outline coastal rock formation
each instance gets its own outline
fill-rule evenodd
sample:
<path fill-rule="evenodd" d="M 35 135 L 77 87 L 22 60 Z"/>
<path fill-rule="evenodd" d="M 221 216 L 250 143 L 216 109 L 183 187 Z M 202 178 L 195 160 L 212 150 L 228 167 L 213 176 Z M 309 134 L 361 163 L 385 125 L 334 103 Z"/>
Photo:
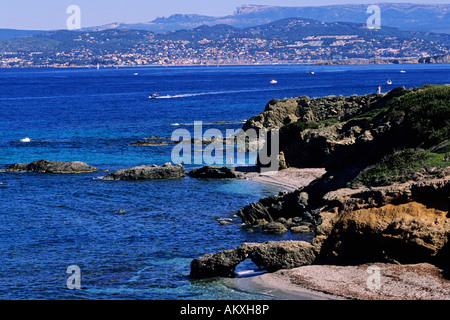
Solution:
<path fill-rule="evenodd" d="M 315 235 L 311 243 L 311 251 L 301 251 L 312 264 L 334 264 L 345 265 L 377 262 L 398 263 L 431 263 L 449 269 L 450 239 L 450 164 L 449 160 L 450 144 L 450 86 L 425 86 L 414 90 L 395 89 L 385 95 L 365 97 L 367 105 L 358 108 L 347 107 L 337 112 L 338 116 L 327 119 L 327 110 L 324 117 L 317 117 L 312 109 L 307 119 L 299 112 L 300 108 L 282 106 L 276 113 L 272 110 L 279 102 L 271 102 L 263 114 L 246 122 L 248 127 L 280 126 L 293 110 L 290 118 L 297 117 L 302 120 L 281 127 L 281 148 L 286 166 L 325 168 L 326 174 L 306 186 L 289 193 L 270 197 L 248 205 L 237 212 L 245 226 L 251 227 L 267 225 L 266 229 L 274 230 L 282 224 L 293 231 L 314 230 Z M 280 254 L 277 259 L 284 260 L 284 256 Z"/>
<path fill-rule="evenodd" d="M 38 160 L 40 161 L 35 161 L 29 164 L 19 163 L 14 164 L 7 168 L 6 172 L 32 171 L 36 172 L 51 173 L 60 173 L 64 174 L 79 173 L 83 173 L 96 172 L 97 168 L 89 165 L 83 162 L 75 161 L 71 162 L 51 161 L 45 160 Z"/>
<path fill-rule="evenodd" d="M 276 271 L 282 269 L 288 269 L 311 264 L 314 261 L 315 253 L 313 246 L 307 242 L 297 241 L 281 241 L 279 242 L 269 242 L 261 244 L 251 243 L 246 243 L 237 248 L 230 250 L 222 251 L 215 254 L 207 254 L 192 261 L 191 266 L 191 272 L 190 276 L 194 278 L 225 277 L 233 277 L 235 269 L 239 264 L 249 258 L 254 263 L 262 270 L 266 270 L 270 272 Z"/>
<path fill-rule="evenodd" d="M 174 166 L 169 163 L 162 166 L 150 165 L 144 165 L 127 169 L 122 169 L 110 174 L 103 178 L 103 180 L 138 180 L 161 179 L 177 179 L 185 177 L 187 173 L 186 169 L 180 165 Z"/>
<path fill-rule="evenodd" d="M 200 168 L 191 170 L 188 175 L 193 178 L 212 179 L 235 179 L 244 177 L 242 173 L 236 172 L 236 169 L 232 167 L 222 167 L 207 166 Z"/>

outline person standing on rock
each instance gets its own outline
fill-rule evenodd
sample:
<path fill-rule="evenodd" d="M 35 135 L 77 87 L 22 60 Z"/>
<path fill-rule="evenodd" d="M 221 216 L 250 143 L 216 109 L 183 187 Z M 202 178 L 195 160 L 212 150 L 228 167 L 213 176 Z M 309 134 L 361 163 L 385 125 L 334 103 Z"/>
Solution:
<path fill-rule="evenodd" d="M 378 86 L 377 90 L 377 94 L 381 94 L 381 86 Z"/>

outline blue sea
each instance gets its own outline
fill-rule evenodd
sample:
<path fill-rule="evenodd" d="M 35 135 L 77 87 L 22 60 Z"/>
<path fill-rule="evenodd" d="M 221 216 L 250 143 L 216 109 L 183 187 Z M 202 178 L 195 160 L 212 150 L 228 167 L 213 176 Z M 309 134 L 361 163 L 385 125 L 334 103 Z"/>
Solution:
<path fill-rule="evenodd" d="M 269 100 L 301 96 L 353 95 L 375 93 L 378 86 L 385 92 L 397 86 L 413 87 L 428 84 L 450 84 L 450 64 L 431 65 L 316 66 L 314 75 L 309 74 L 310 66 L 244 66 L 101 69 L 0 69 L 0 171 L 17 162 L 27 163 L 37 160 L 82 161 L 99 168 L 97 173 L 70 175 L 0 172 L 0 299 L 5 300 L 222 300 L 275 299 L 269 296 L 246 292 L 227 285 L 223 279 L 193 280 L 189 278 L 190 261 L 207 253 L 234 248 L 245 242 L 262 242 L 274 240 L 310 240 L 312 235 L 265 235 L 259 232 L 247 233 L 233 214 L 242 207 L 261 198 L 277 194 L 281 189 L 246 180 L 230 181 L 198 180 L 187 177 L 179 180 L 125 181 L 103 181 L 99 179 L 110 171 L 145 164 L 163 164 L 171 161 L 172 146 L 135 147 L 131 143 L 153 136 L 170 137 L 175 129 L 193 129 L 193 121 L 202 121 L 204 129 L 215 128 L 221 130 L 240 128 L 245 120 L 261 112 Z M 67 268 L 73 265 L 79 266 L 81 273 L 81 290 L 69 290 Z M 219 225 L 219 219 L 233 219 L 233 224 Z M 160 93 L 160 99 L 148 99 L 153 92 Z M 239 265 L 240 270 L 252 269 L 252 264 Z M 188 170 L 199 165 L 185 165 Z M 278 80 L 278 84 L 269 84 L 272 79 Z M 20 142 L 25 138 L 31 138 L 30 142 Z"/>

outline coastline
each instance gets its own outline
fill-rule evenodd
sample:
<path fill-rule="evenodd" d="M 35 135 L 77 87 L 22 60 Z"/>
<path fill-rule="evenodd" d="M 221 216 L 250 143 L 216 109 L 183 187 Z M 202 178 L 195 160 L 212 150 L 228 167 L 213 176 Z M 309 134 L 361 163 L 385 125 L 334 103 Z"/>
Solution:
<path fill-rule="evenodd" d="M 281 270 L 277 272 L 264 274 L 250 278 L 234 279 L 233 284 L 237 289 L 241 290 L 266 294 L 281 300 L 404 300 L 450 300 L 450 280 L 444 278 L 441 269 L 427 263 L 408 265 L 403 265 L 379 263 L 353 266 L 311 265 L 288 270 Z M 378 287 L 369 288 L 368 283 L 372 274 L 368 272 L 369 267 L 379 268 L 380 274 L 380 281 Z"/>
<path fill-rule="evenodd" d="M 166 64 L 136 65 L 117 65 L 111 64 L 101 65 L 99 69 L 128 69 L 145 68 L 198 67 L 216 67 L 257 66 L 335 66 L 339 65 L 343 66 L 366 65 L 412 65 L 435 64 L 449 64 L 449 55 L 444 55 L 440 56 L 430 56 L 419 58 L 398 58 L 375 60 L 319 60 L 312 62 L 297 62 L 293 61 L 289 62 L 278 62 L 270 63 L 266 62 L 256 63 L 221 63 L 217 64 L 213 63 L 205 64 L 192 64 L 188 63 L 184 64 Z M 19 66 L 10 67 L 6 66 L 1 66 L 0 69 L 85 69 L 97 68 L 97 64 L 87 64 L 85 65 L 41 65 Z"/>

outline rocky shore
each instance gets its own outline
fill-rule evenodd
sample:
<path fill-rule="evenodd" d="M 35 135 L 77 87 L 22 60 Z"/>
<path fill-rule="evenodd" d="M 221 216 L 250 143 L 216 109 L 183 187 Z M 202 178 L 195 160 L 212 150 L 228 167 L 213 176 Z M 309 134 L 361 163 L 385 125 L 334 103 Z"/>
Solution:
<path fill-rule="evenodd" d="M 280 130 L 280 169 L 293 168 L 323 168 L 325 173 L 307 185 L 290 192 L 267 198 L 248 205 L 237 212 L 246 228 L 281 230 L 306 225 L 315 233 L 311 242 L 278 242 L 262 244 L 244 244 L 237 248 L 203 256 L 192 261 L 190 274 L 194 277 L 233 276 L 234 268 L 244 259 L 250 259 L 263 270 L 287 274 L 293 284 L 356 299 L 450 299 L 448 287 L 450 220 L 450 134 L 450 86 L 425 86 L 414 90 L 395 89 L 387 94 L 345 97 L 328 97 L 313 99 L 306 97 L 269 102 L 264 112 L 248 120 L 243 129 L 260 128 Z M 395 290 L 375 295 L 367 294 L 364 283 L 355 284 L 353 277 L 367 268 L 367 264 L 382 264 L 392 285 L 411 289 Z M 326 284 L 318 282 L 320 278 L 334 280 L 335 288 L 326 288 Z M 422 270 L 433 270 L 434 278 L 427 278 Z M 308 272 L 319 272 L 317 276 L 308 282 Z M 407 275 L 414 276 L 417 282 L 411 287 Z M 429 285 L 439 281 L 439 286 Z"/>

